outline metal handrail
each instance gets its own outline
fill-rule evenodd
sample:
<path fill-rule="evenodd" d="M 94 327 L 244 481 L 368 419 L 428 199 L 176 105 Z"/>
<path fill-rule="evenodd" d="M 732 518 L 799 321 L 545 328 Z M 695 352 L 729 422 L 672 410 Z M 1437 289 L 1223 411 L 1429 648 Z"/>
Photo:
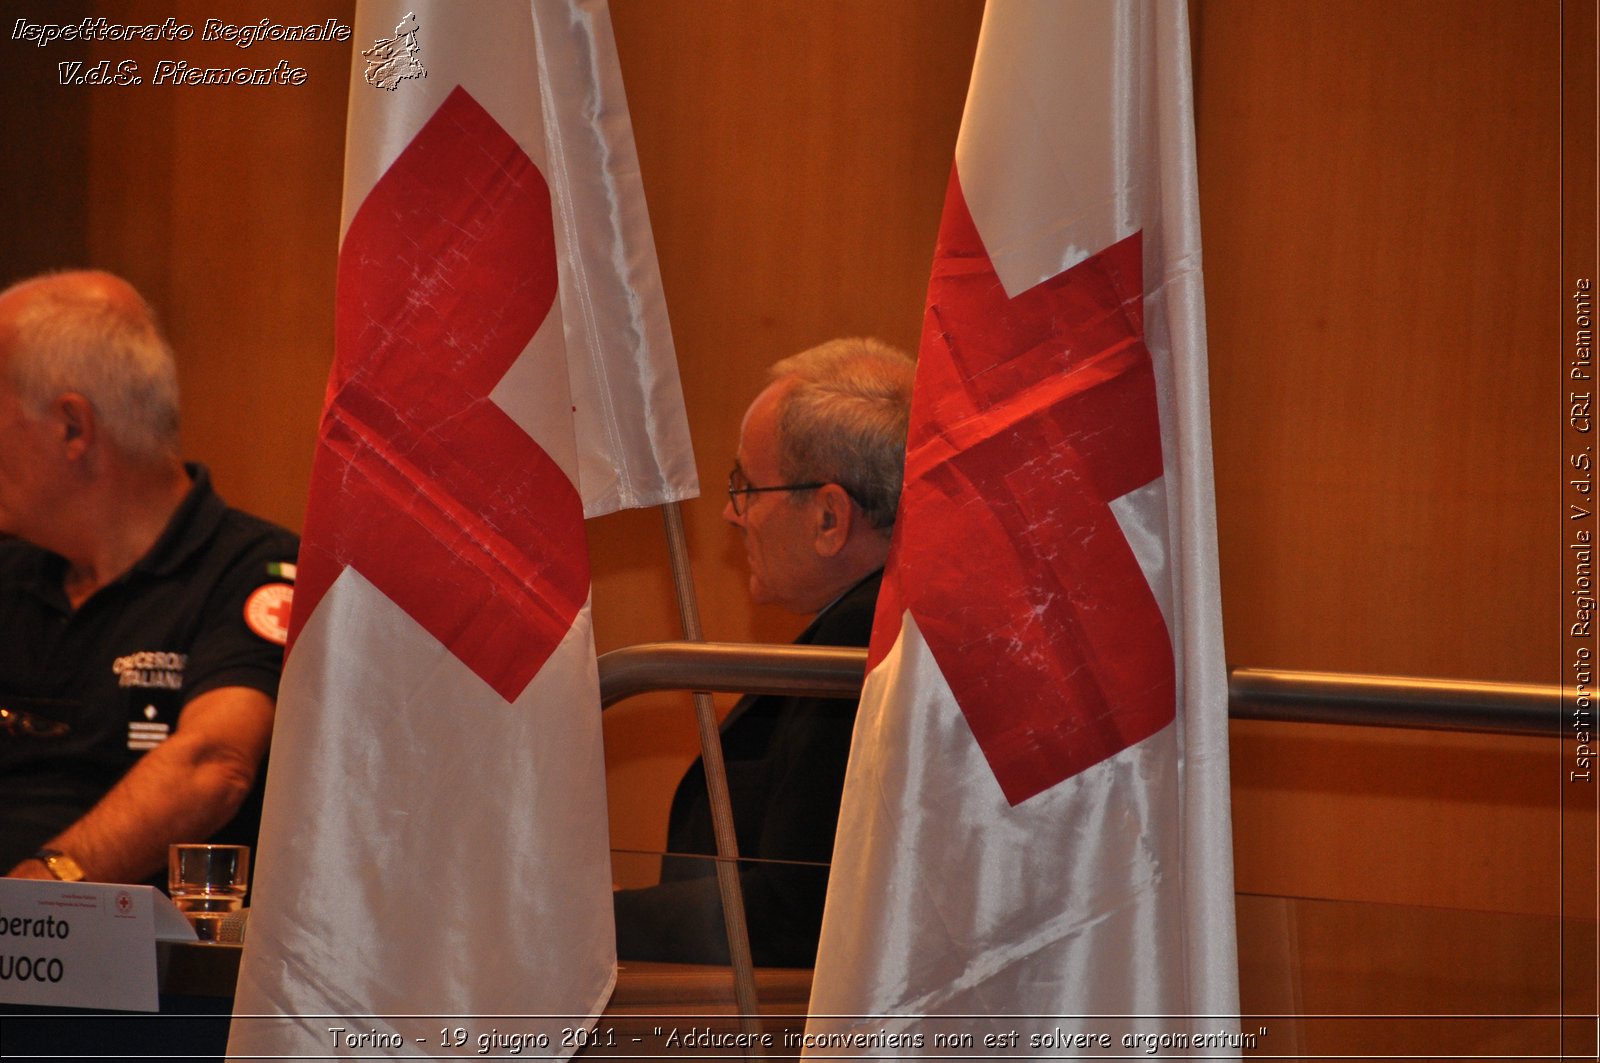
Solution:
<path fill-rule="evenodd" d="M 1557 685 L 1465 681 L 1427 678 L 1235 668 L 1229 672 L 1229 717 L 1240 719 L 1338 724 L 1448 731 L 1554 736 L 1562 734 L 1563 689 Z M 856 648 L 730 643 L 657 642 L 610 651 L 599 658 L 602 701 L 606 706 L 642 693 L 673 690 L 850 697 L 858 695 L 865 673 L 866 650 Z"/>
<path fill-rule="evenodd" d="M 1563 689 L 1558 685 L 1455 680 L 1431 678 L 1233 668 L 1229 676 L 1230 718 L 1293 722 L 1307 722 L 1446 731 L 1531 735 L 1557 737 L 1563 732 Z"/>
<path fill-rule="evenodd" d="M 600 655 L 599 662 L 603 706 L 643 693 L 672 690 L 849 697 L 858 696 L 865 676 L 866 649 L 854 648 L 709 642 L 658 642 L 631 646 Z"/>

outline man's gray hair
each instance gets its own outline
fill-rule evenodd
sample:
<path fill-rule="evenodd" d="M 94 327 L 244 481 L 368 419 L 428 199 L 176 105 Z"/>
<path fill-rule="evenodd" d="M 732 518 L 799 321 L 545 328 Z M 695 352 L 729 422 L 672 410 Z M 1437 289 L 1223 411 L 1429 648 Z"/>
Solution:
<path fill-rule="evenodd" d="M 172 352 L 147 304 L 135 295 L 125 300 L 108 295 L 102 287 L 65 283 L 56 275 L 24 283 L 33 289 L 16 316 L 10 342 L 9 374 L 24 408 L 31 416 L 41 416 L 55 399 L 68 392 L 80 393 L 93 405 L 101 429 L 128 454 L 148 460 L 178 453 L 179 417 L 177 373 Z"/>
<path fill-rule="evenodd" d="M 786 482 L 835 482 L 847 490 L 874 528 L 889 529 L 895 520 L 901 488 L 915 361 L 909 355 L 881 341 L 867 338 L 836 339 L 775 363 L 769 373 L 774 380 L 793 379 L 795 383 L 785 390 L 778 407 L 778 468 Z"/>

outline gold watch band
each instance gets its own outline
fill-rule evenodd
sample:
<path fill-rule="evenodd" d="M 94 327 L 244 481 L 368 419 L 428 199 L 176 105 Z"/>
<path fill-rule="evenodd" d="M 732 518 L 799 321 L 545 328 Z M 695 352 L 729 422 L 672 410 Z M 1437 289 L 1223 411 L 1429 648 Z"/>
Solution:
<path fill-rule="evenodd" d="M 79 864 L 70 856 L 59 850 L 44 848 L 34 854 L 34 858 L 42 862 L 53 877 L 60 881 L 73 882 L 82 881 L 85 876 Z"/>

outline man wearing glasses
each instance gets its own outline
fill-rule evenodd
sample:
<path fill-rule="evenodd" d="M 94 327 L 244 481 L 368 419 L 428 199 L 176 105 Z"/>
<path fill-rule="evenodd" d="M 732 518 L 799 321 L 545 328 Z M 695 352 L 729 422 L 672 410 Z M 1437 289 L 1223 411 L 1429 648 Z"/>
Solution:
<path fill-rule="evenodd" d="M 796 643 L 839 646 L 866 646 L 898 502 L 915 363 L 908 355 L 875 340 L 841 338 L 780 361 L 770 371 L 771 381 L 745 413 L 723 516 L 744 538 L 752 600 L 815 616 Z M 752 695 L 739 701 L 722 726 L 722 741 L 742 868 L 740 876 L 754 962 L 764 966 L 810 966 L 814 960 L 856 703 L 850 700 Z M 729 962 L 712 860 L 666 857 L 660 886 L 616 893 L 618 955 L 624 959 L 724 963 Z M 716 853 L 703 764 L 695 762 L 676 791 L 669 819 L 667 848 L 670 853 Z"/>

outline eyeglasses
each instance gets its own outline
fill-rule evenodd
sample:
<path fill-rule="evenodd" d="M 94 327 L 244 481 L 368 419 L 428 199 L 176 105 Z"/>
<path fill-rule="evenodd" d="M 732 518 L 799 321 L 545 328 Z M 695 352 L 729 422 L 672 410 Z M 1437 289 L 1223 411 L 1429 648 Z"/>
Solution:
<path fill-rule="evenodd" d="M 66 723 L 25 711 L 0 707 L 0 733 L 9 738 L 56 738 L 69 734 L 72 728 Z"/>
<path fill-rule="evenodd" d="M 736 516 L 743 516 L 745 508 L 744 496 L 761 493 L 784 491 L 813 490 L 826 486 L 826 482 L 811 482 L 769 486 L 751 486 L 737 463 L 729 473 L 727 491 L 733 511 Z"/>

